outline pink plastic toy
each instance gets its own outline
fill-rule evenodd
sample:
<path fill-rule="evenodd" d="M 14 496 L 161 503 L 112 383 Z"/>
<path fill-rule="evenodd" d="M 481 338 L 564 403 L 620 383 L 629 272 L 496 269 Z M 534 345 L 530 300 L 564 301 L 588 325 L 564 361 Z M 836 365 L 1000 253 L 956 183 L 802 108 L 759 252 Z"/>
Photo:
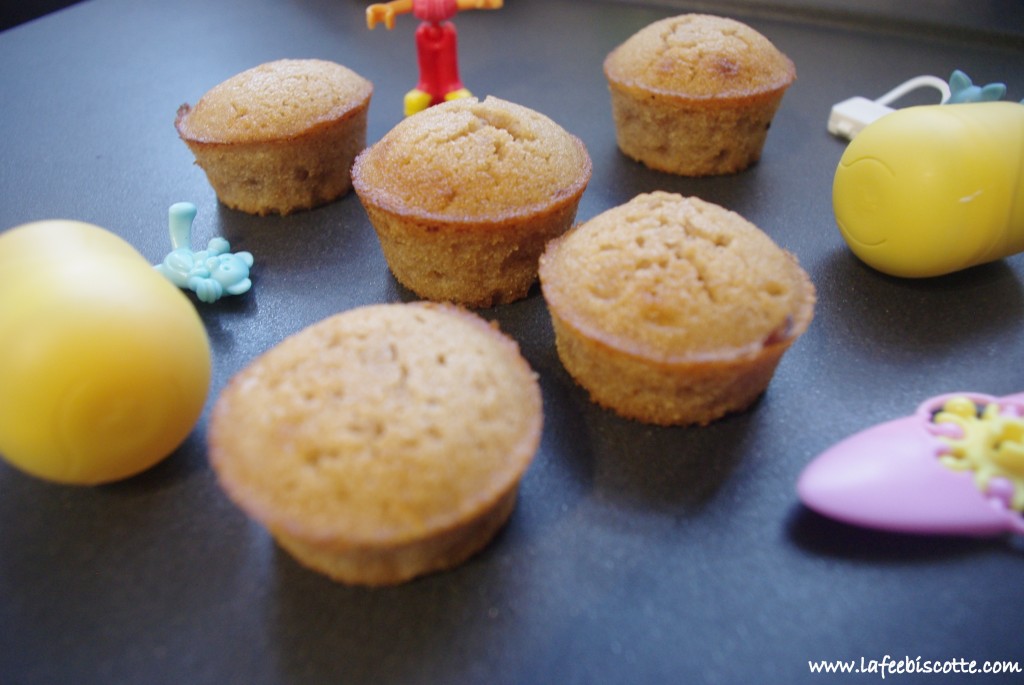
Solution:
<path fill-rule="evenodd" d="M 951 393 L 925 400 L 913 415 L 873 426 L 834 445 L 811 462 L 802 473 L 797 484 L 798 495 L 808 507 L 824 515 L 851 524 L 905 533 L 987 536 L 1012 532 L 1024 535 L 1024 393 L 999 398 L 975 393 Z"/>
<path fill-rule="evenodd" d="M 471 96 L 460 80 L 457 56 L 457 35 L 455 27 L 449 20 L 460 11 L 472 9 L 500 9 L 503 5 L 503 0 L 393 0 L 389 2 L 370 5 L 366 11 L 368 29 L 372 29 L 382 20 L 388 30 L 393 28 L 396 14 L 411 13 L 422 22 L 416 32 L 417 53 L 420 75 L 418 85 L 406 94 L 404 102 L 404 114 L 408 116 L 441 102 Z"/>

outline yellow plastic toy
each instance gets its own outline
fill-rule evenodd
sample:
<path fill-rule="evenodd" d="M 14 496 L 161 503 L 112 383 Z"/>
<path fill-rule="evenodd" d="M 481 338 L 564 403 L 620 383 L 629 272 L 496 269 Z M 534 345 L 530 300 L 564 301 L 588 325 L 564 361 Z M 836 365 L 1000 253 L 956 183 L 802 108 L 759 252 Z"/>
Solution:
<path fill-rule="evenodd" d="M 889 113 L 865 127 L 849 144 L 839 163 L 833 182 L 833 205 L 838 227 L 851 250 L 869 266 L 892 276 L 915 278 L 943 275 L 1024 251 L 1024 105 L 1012 102 L 992 101 L 908 107 Z"/>
<path fill-rule="evenodd" d="M 40 478 L 67 484 L 98 484 L 122 479 L 147 469 L 173 452 L 192 430 L 205 404 L 211 373 L 210 348 L 203 323 L 188 298 L 124 240 L 98 226 L 74 221 L 52 220 L 23 225 L 0 234 L 0 455 L 15 467 Z"/>

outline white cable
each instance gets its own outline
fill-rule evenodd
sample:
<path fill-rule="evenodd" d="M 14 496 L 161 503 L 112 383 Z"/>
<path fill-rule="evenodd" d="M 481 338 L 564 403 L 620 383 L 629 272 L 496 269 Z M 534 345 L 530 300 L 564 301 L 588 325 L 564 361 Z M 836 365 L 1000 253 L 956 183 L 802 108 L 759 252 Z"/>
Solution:
<path fill-rule="evenodd" d="M 923 75 L 911 79 L 893 89 L 875 101 L 883 105 L 888 105 L 901 97 L 907 93 L 918 88 L 930 86 L 940 91 L 942 97 L 939 104 L 943 104 L 950 98 L 951 92 L 948 83 L 944 80 L 935 76 Z"/>

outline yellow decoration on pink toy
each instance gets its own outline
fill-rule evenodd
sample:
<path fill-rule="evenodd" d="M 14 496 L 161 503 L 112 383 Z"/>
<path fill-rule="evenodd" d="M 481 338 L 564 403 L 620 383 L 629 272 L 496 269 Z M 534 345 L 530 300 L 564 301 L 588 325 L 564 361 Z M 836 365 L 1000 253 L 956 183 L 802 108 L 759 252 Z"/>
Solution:
<path fill-rule="evenodd" d="M 1024 511 L 1024 417 L 1011 413 L 1003 413 L 998 404 L 979 405 L 967 397 L 955 397 L 947 402 L 933 420 L 937 424 L 946 424 L 957 428 L 956 434 L 942 437 L 942 441 L 949 443 L 949 452 L 940 457 L 941 462 L 953 470 L 971 470 L 979 489 L 985 491 L 989 489 L 994 478 L 1007 481 L 1000 486 L 1009 493 L 1010 506 L 1017 511 Z"/>

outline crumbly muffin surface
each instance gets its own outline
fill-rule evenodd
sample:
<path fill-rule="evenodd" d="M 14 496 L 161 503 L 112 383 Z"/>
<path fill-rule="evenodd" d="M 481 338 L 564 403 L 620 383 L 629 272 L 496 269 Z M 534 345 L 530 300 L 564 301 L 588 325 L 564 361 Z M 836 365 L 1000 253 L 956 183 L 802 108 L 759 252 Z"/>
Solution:
<path fill-rule="evenodd" d="M 397 213 L 439 217 L 448 220 L 496 220 L 532 213 L 578 193 L 590 178 L 591 162 L 582 143 L 546 116 L 528 108 L 492 97 L 482 100 L 468 98 L 437 105 L 402 121 L 358 159 L 353 173 L 356 190 L 376 204 Z"/>
<path fill-rule="evenodd" d="M 365 103 L 372 93 L 372 84 L 348 68 L 330 61 L 310 60 L 280 60 L 260 65 L 236 75 L 214 87 L 203 96 L 196 105 L 179 118 L 179 127 L 183 137 L 205 143 L 251 143 L 285 139 L 304 133 L 320 124 L 337 120 Z"/>
<path fill-rule="evenodd" d="M 485 510 L 517 484 L 540 441 L 541 401 L 535 377 L 514 342 L 472 314 L 455 308 L 418 303 L 368 306 L 333 316 L 282 342 L 235 377 L 218 400 L 211 423 L 211 458 L 225 488 L 242 507 L 271 528 L 343 548 L 349 545 L 401 544 L 451 527 Z"/>
<path fill-rule="evenodd" d="M 794 64 L 765 37 L 745 24 L 728 18 L 696 14 L 686 14 L 655 22 L 637 32 L 610 54 L 605 63 L 607 77 L 624 86 L 635 86 L 662 93 L 696 99 L 742 97 L 786 87 L 795 79 Z"/>
<path fill-rule="evenodd" d="M 767 343 L 787 336 L 794 317 L 813 302 L 813 288 L 794 258 L 755 226 L 733 212 L 702 200 L 659 191 L 639 196 L 588 221 L 550 245 L 541 261 L 540 275 L 545 297 L 562 318 L 588 335 L 652 359 L 670 360 L 712 358 L 759 350 Z"/>

